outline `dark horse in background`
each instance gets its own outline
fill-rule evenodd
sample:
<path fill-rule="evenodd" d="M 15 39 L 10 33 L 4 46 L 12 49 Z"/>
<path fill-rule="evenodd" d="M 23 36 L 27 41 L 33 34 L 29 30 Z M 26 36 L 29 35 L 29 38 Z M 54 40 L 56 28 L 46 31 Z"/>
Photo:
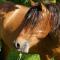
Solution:
<path fill-rule="evenodd" d="M 31 54 L 31 52 L 35 53 L 39 53 L 41 56 L 42 60 L 50 60 L 52 56 L 56 56 L 56 60 L 60 60 L 60 39 L 59 41 L 60 37 L 60 10 L 59 12 L 60 8 L 59 9 L 60 5 L 60 4 L 52 4 L 44 5 L 43 3 L 35 4 L 37 5 L 33 4 L 32 4 L 33 6 L 32 7 L 28 7 L 20 5 L 16 5 L 12 3 L 3 3 L 5 4 L 1 4 L 0 7 L 0 38 L 2 38 L 4 43 L 5 43 L 4 54 L 5 55 L 7 55 L 10 48 L 14 48 L 14 47 L 19 51 L 27 53 L 30 52 Z"/>

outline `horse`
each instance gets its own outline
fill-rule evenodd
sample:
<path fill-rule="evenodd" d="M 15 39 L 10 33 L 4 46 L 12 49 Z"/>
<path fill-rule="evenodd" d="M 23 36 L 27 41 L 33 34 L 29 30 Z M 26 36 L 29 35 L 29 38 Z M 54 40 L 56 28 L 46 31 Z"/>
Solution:
<path fill-rule="evenodd" d="M 59 34 L 59 29 L 58 29 L 60 24 L 59 15 L 60 15 L 59 12 L 59 4 L 55 5 L 57 4 L 50 4 L 52 5 L 49 4 L 44 6 L 42 3 L 41 5 L 37 5 L 41 7 L 40 8 L 36 6 L 35 5 L 32 9 L 31 7 L 31 10 L 28 11 L 27 15 L 26 15 L 22 25 L 21 24 L 22 29 L 21 33 L 19 35 L 16 40 L 17 41 L 14 41 L 16 49 L 19 51 L 26 52 L 30 51 L 29 50 L 29 48 L 31 52 L 33 49 L 33 53 L 35 50 L 36 54 L 38 50 L 38 53 L 43 54 L 41 55 L 43 60 L 50 60 L 49 56 L 50 57 L 53 55 L 57 56 L 58 54 L 60 57 L 60 43 L 59 38 L 60 40 L 59 36 L 58 32 Z M 33 10 L 37 8 L 38 10 L 37 14 L 36 12 L 33 12 L 36 10 Z M 53 39 L 51 35 L 53 35 L 54 38 L 57 38 L 55 39 Z M 59 56 L 57 59 L 58 60 L 60 60 Z M 42 40 L 41 41 L 42 38 L 46 38 Z M 35 14 L 35 18 L 34 16 Z"/>
<path fill-rule="evenodd" d="M 52 9 L 51 7 L 55 8 L 53 7 L 56 5 L 44 5 L 43 3 L 39 3 L 39 4 L 32 7 L 28 7 L 21 5 L 16 5 L 12 3 L 6 3 L 1 5 L 0 6 L 0 13 L 1 11 L 0 16 L 0 37 L 3 41 L 5 45 L 4 53 L 6 53 L 3 55 L 7 55 L 10 48 L 15 48 L 19 51 L 27 53 L 30 52 L 39 53 L 41 55 L 42 59 L 43 60 L 50 60 L 51 56 L 56 56 L 54 55 L 59 56 L 60 56 L 60 49 L 59 40 L 55 39 L 57 40 L 52 40 L 54 39 L 50 37 L 52 36 L 50 35 L 53 35 L 53 33 L 57 34 L 58 36 L 59 32 L 59 28 L 58 30 L 59 26 L 59 18 L 58 20 L 59 15 L 57 13 L 57 17 L 54 13 L 56 12 L 55 10 L 57 9 L 50 10 L 50 8 Z M 49 46 L 52 45 L 48 43 L 52 43 L 53 46 Z M 54 18 L 56 17 L 57 19 L 55 20 Z M 54 32 L 58 32 L 58 34 L 56 33 Z M 60 59 L 58 56 L 58 60 Z M 49 6 L 49 8 L 47 7 Z M 55 45 L 54 43 L 55 41 Z M 58 10 L 59 12 L 59 9 Z M 54 36 L 55 38 L 55 35 Z M 53 41 L 53 44 L 52 42 Z"/>

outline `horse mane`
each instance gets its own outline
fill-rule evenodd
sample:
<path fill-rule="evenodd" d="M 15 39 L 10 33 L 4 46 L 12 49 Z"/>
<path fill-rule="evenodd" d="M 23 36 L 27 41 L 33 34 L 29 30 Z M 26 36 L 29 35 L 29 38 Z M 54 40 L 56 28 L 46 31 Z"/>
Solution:
<path fill-rule="evenodd" d="M 41 10 L 42 12 L 42 8 L 40 3 L 35 6 L 31 7 L 25 16 L 21 26 L 22 28 L 28 25 L 29 23 L 31 25 L 31 29 L 32 28 L 37 24 L 40 12 Z M 60 4 L 48 4 L 44 5 L 46 6 L 48 10 L 52 13 L 51 20 L 53 25 L 52 28 L 53 31 L 57 29 L 60 25 L 60 10 L 59 12 L 60 8 Z M 10 2 L 5 2 L 7 3 L 0 4 L 0 17 L 3 15 L 1 13 L 5 12 L 3 13 L 7 12 L 5 13 L 12 11 L 17 8 L 14 3 Z M 39 4 L 40 4 L 40 5 L 39 6 Z"/>
<path fill-rule="evenodd" d="M 52 27 L 52 31 L 54 31 L 59 28 L 60 24 L 60 4 L 58 3 L 54 4 L 46 4 L 47 9 L 52 13 L 51 18 L 53 26 Z"/>
<path fill-rule="evenodd" d="M 33 27 L 34 28 L 35 25 L 37 24 L 40 12 L 41 10 L 42 12 L 42 8 L 41 5 L 35 5 L 37 6 L 32 6 L 27 13 L 28 14 L 26 14 L 21 26 L 22 29 L 26 26 L 30 25 L 32 30 Z"/>
<path fill-rule="evenodd" d="M 40 4 L 40 6 L 38 5 L 31 7 L 25 16 L 24 21 L 22 23 L 21 28 L 22 28 L 29 25 L 30 23 L 31 28 L 35 27 L 35 26 L 37 23 L 39 19 L 38 20 L 39 16 L 41 10 L 42 12 L 42 8 Z M 59 28 L 60 24 L 60 4 L 44 4 L 46 8 L 51 12 L 49 13 L 52 13 L 51 17 L 50 21 L 51 19 L 52 25 L 52 31 L 54 31 Z"/>

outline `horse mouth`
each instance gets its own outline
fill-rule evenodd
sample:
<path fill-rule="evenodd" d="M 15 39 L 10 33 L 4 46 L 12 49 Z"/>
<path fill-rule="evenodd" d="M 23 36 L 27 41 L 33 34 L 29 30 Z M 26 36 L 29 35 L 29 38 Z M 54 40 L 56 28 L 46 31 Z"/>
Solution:
<path fill-rule="evenodd" d="M 27 53 L 29 52 L 29 49 L 17 49 L 18 52 Z"/>

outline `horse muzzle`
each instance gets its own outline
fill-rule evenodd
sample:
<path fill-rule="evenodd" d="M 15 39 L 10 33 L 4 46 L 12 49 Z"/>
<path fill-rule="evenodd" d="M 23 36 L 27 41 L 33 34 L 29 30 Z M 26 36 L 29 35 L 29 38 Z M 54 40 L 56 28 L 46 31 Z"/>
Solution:
<path fill-rule="evenodd" d="M 29 51 L 29 42 L 26 40 L 22 41 L 24 40 L 18 41 L 20 40 L 16 40 L 15 42 L 14 40 L 14 45 L 18 52 L 19 51 L 24 53 L 28 53 Z"/>

